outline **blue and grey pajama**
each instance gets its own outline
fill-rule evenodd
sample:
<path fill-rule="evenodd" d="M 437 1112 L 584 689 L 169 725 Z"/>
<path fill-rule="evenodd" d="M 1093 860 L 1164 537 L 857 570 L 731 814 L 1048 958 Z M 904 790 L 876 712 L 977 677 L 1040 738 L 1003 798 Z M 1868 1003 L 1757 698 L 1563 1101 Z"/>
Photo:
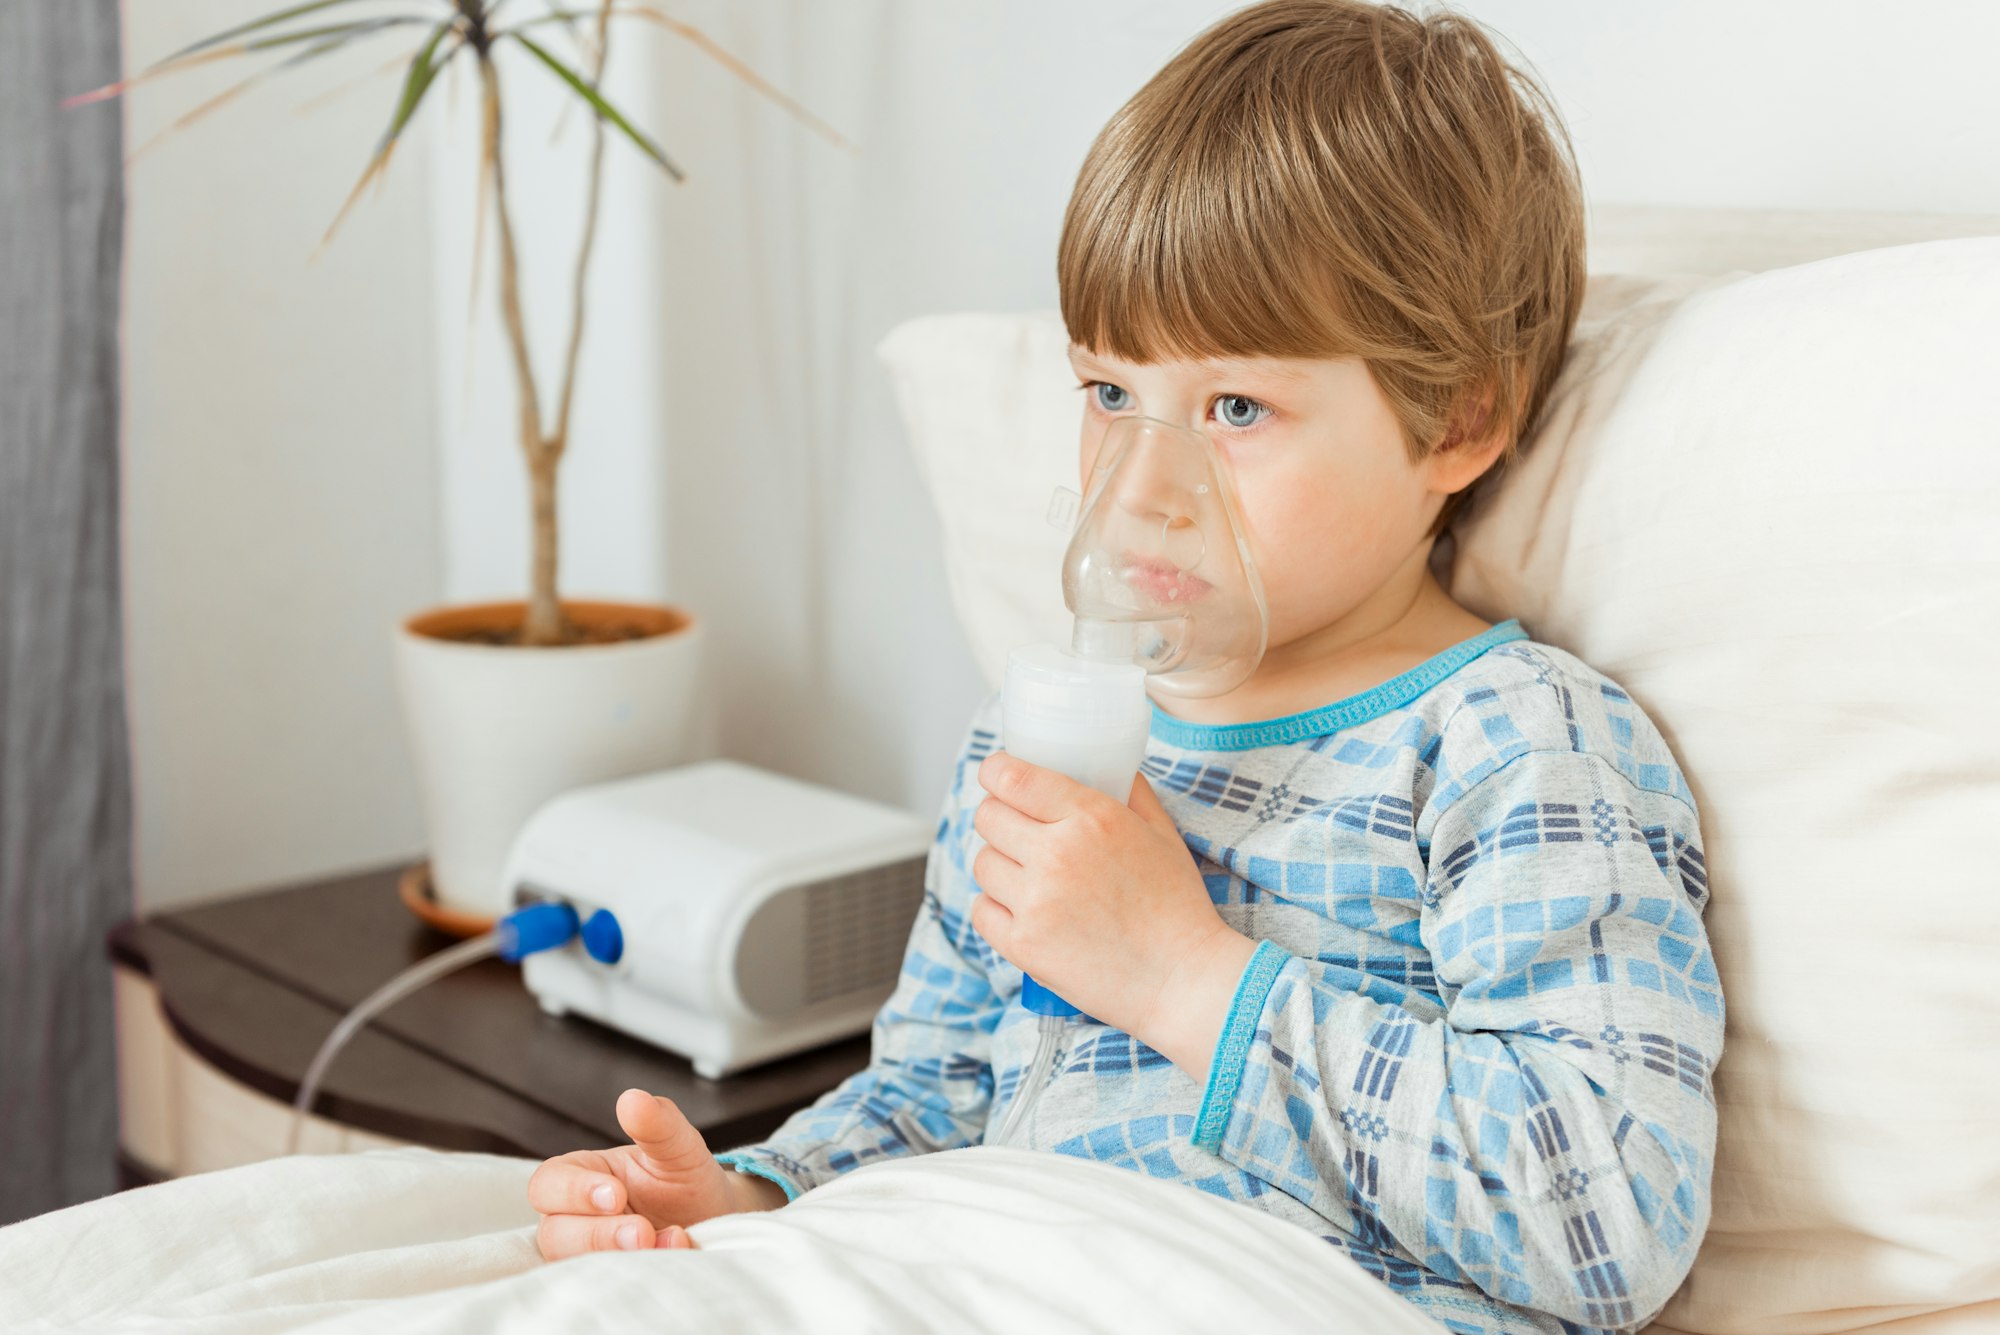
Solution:
<path fill-rule="evenodd" d="M 1717 1112 L 1710 1080 L 1723 1044 L 1724 1004 L 1701 916 L 1708 894 L 1694 799 L 1662 736 L 1624 690 L 1564 651 L 1532 641 L 1510 620 L 1363 694 L 1287 718 L 1230 726 L 1186 723 L 1156 710 L 1144 771 L 1180 829 L 1223 921 L 1260 943 L 1236 987 L 1204 1087 L 1132 1036 L 1082 1017 L 1074 1025 L 1026 1130 L 1029 1145 L 1171 1179 L 1291 1220 L 1320 1235 L 1447 1329 L 1460 1332 L 1631 1331 L 1654 1316 L 1688 1271 L 1707 1222 Z M 1035 1018 L 1018 1005 L 1022 976 L 970 926 L 977 764 L 999 742 L 997 697 L 974 716 L 946 799 L 899 985 L 874 1022 L 872 1063 L 765 1140 L 717 1157 L 797 1194 L 872 1160 L 977 1144 L 1004 1118 L 1035 1046 Z"/>

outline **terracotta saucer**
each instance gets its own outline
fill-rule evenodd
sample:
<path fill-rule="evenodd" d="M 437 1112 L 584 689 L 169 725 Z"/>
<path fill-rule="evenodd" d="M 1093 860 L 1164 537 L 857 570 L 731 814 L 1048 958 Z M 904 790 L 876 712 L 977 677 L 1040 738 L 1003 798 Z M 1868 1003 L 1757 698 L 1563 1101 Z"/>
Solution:
<path fill-rule="evenodd" d="M 411 866 L 402 873 L 399 883 L 399 898 L 412 913 L 437 930 L 456 937 L 469 938 L 481 935 L 493 929 L 496 918 L 450 907 L 437 901 L 427 860 Z"/>

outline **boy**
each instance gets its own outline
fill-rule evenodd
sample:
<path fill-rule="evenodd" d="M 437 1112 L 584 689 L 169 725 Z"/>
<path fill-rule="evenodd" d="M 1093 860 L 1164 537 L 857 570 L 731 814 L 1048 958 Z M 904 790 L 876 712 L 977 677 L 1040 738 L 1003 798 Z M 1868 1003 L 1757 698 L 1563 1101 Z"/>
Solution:
<path fill-rule="evenodd" d="M 1158 705 L 1146 760 L 1126 805 L 996 750 L 997 701 L 978 712 L 959 760 L 898 989 L 875 1020 L 872 1064 L 758 1144 L 713 1156 L 671 1102 L 629 1090 L 617 1106 L 634 1146 L 549 1160 L 530 1187 L 549 1257 L 610 1246 L 692 1246 L 683 1226 L 725 1211 L 770 1208 L 870 1160 L 977 1144 L 1006 1117 L 1036 1039 L 1019 997 L 1024 970 L 1081 1009 L 1023 1142 L 1184 1182 L 1308 1227 L 1454 1332 L 1636 1330 L 1658 1312 L 1687 1272 L 1707 1222 L 1724 1007 L 1700 915 L 1707 896 L 1694 799 L 1660 734 L 1624 691 L 1567 653 L 1459 608 L 1431 575 L 1431 547 L 1468 487 L 1512 453 L 1553 382 L 1583 291 L 1582 199 L 1558 116 L 1473 23 L 1344 0 L 1273 0 L 1224 18 L 1173 59 L 1103 130 L 1082 168 L 1060 239 L 1061 301 L 1083 396 L 1082 477 L 1112 417 L 1133 413 L 1206 429 L 1229 470 L 1270 609 L 1269 650 L 1252 678 L 1224 696 Z"/>

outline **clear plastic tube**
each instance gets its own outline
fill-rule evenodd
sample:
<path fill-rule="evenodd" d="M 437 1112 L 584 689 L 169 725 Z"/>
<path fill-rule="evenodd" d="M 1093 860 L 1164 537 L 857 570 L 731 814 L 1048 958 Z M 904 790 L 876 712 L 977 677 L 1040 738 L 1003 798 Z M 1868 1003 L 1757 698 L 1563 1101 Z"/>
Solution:
<path fill-rule="evenodd" d="M 1036 1049 L 996 1137 L 985 1143 L 1003 1145 L 1013 1145 L 1017 1133 L 1025 1125 L 1028 1113 L 1037 1102 L 1049 1079 L 1057 1049 L 1070 1021 L 1069 1016 L 1044 1014 L 1038 1017 L 1038 1036 Z"/>
<path fill-rule="evenodd" d="M 353 1034 L 377 1014 L 424 985 L 455 970 L 489 956 L 501 954 L 508 935 L 498 930 L 467 940 L 429 956 L 399 974 L 372 993 L 347 1014 L 324 1041 L 301 1082 L 294 1103 L 286 1153 L 297 1154 L 302 1130 L 328 1066 Z"/>

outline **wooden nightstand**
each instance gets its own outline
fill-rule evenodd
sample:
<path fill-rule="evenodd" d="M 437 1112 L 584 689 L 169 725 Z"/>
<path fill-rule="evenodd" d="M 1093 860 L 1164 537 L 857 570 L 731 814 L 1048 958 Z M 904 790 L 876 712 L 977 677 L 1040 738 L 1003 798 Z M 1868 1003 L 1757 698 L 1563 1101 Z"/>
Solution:
<path fill-rule="evenodd" d="M 274 1157 L 284 1152 L 292 1102 L 306 1066 L 341 1014 L 407 965 L 454 942 L 413 918 L 396 897 L 400 868 L 392 867 L 252 894 L 122 924 L 108 936 L 116 990 L 119 1059 L 121 1179 L 127 1186 Z M 301 1152 L 328 1153 L 405 1144 L 536 1157 L 626 1143 L 612 1110 L 619 1092 L 635 1085 L 673 1099 L 717 1152 L 756 1140 L 868 1063 L 869 1037 L 865 1034 L 718 1080 L 700 1078 L 686 1060 L 583 1018 L 546 1016 L 520 981 L 518 967 L 490 958 L 445 977 L 395 1004 L 353 1037 L 329 1068 Z"/>

